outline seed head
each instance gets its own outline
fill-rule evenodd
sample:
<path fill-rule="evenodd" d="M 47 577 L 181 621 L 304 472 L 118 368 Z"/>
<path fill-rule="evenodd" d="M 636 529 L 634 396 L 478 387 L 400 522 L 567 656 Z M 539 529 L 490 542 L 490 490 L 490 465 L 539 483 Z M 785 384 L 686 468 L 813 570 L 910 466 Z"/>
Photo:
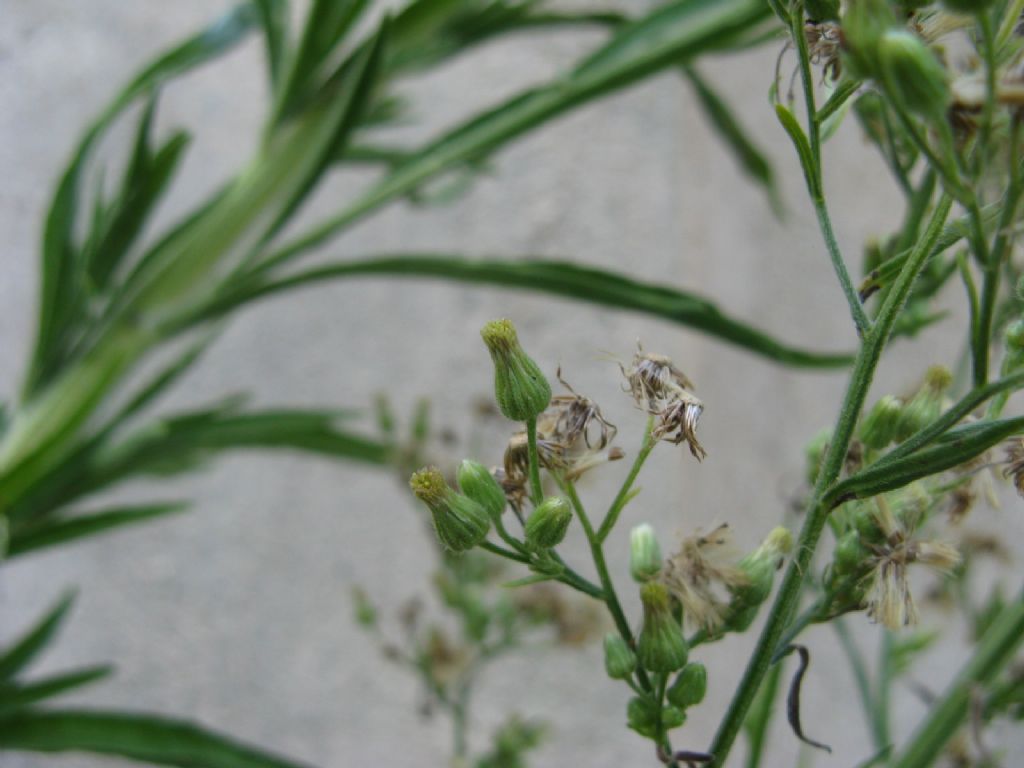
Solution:
<path fill-rule="evenodd" d="M 731 591 L 749 583 L 749 578 L 736 564 L 732 546 L 732 535 L 729 526 L 724 524 L 709 533 L 683 538 L 678 551 L 668 559 L 659 579 L 683 607 L 686 620 L 696 627 L 714 633 L 723 625 L 729 609 L 728 596 Z"/>

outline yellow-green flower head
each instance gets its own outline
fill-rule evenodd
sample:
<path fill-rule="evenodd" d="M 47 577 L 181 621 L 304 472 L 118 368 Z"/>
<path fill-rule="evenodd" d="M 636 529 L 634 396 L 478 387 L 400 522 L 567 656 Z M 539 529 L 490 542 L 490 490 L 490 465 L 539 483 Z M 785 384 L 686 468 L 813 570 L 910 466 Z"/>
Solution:
<path fill-rule="evenodd" d="M 907 29 L 888 29 L 880 38 L 878 52 L 883 82 L 893 97 L 900 100 L 908 109 L 921 115 L 936 120 L 943 120 L 951 98 L 946 70 L 937 57 L 921 39 Z"/>
<path fill-rule="evenodd" d="M 482 506 L 494 521 L 500 518 L 505 508 L 507 500 L 503 489 L 488 469 L 478 462 L 466 459 L 462 462 L 457 471 L 457 480 L 461 492 Z"/>
<path fill-rule="evenodd" d="M 900 427 L 902 416 L 902 405 L 897 397 L 887 394 L 878 400 L 862 422 L 859 435 L 861 440 L 867 447 L 878 450 L 883 449 L 895 440 Z"/>
<path fill-rule="evenodd" d="M 640 596 L 643 608 L 643 625 L 637 641 L 637 655 L 642 667 L 655 673 L 671 673 L 683 667 L 687 662 L 688 649 L 680 623 L 673 614 L 670 595 L 666 587 L 662 583 L 652 581 L 640 586 Z"/>
<path fill-rule="evenodd" d="M 941 366 L 933 366 L 927 371 L 923 385 L 904 407 L 897 434 L 897 441 L 903 441 L 938 418 L 942 412 L 943 394 L 953 381 L 949 371 Z"/>
<path fill-rule="evenodd" d="M 738 567 L 747 577 L 746 582 L 731 589 L 733 600 L 730 606 L 732 612 L 760 605 L 766 600 L 770 593 L 775 572 L 781 567 L 784 556 L 791 550 L 793 543 L 792 535 L 786 528 L 779 526 L 772 530 L 759 547 L 739 562 Z"/>
<path fill-rule="evenodd" d="M 484 540 L 490 528 L 490 519 L 486 510 L 479 504 L 468 497 L 457 493 L 448 486 L 442 475 L 436 468 L 428 467 L 415 472 L 410 479 L 410 486 L 417 497 L 427 505 L 431 512 L 436 533 L 440 541 L 446 548 L 456 552 L 463 552 L 473 548 Z"/>
<path fill-rule="evenodd" d="M 609 677 L 613 679 L 628 679 L 636 669 L 637 660 L 635 655 L 623 638 L 618 633 L 607 633 L 604 638 L 605 669 Z"/>
<path fill-rule="evenodd" d="M 573 516 L 571 508 L 567 501 L 560 497 L 548 497 L 530 515 L 525 524 L 524 528 L 527 544 L 536 549 L 549 549 L 558 545 L 563 541 Z"/>
<path fill-rule="evenodd" d="M 495 393 L 499 409 L 509 419 L 524 422 L 535 418 L 548 407 L 552 394 L 550 386 L 540 369 L 521 347 L 514 327 L 508 319 L 501 319 L 487 323 L 480 332 L 488 349 L 495 367 Z"/>

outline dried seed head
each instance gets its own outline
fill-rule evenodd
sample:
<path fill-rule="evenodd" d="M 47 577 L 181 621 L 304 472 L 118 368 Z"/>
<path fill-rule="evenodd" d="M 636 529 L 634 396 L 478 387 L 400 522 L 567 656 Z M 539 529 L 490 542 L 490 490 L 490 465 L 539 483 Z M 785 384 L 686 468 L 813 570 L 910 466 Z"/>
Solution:
<path fill-rule="evenodd" d="M 627 380 L 628 389 L 639 407 L 645 407 L 651 413 L 656 413 L 662 409 L 664 401 L 672 400 L 677 390 L 696 389 L 691 381 L 674 365 L 671 359 L 664 355 L 652 353 L 644 353 L 642 346 L 638 340 L 636 353 L 628 370 L 620 364 L 620 368 Z"/>
<path fill-rule="evenodd" d="M 1006 466 L 1003 471 L 1004 477 L 1011 478 L 1018 495 L 1024 498 L 1024 438 L 1016 438 L 1009 443 L 1006 447 Z"/>
<path fill-rule="evenodd" d="M 529 454 L 528 439 L 525 431 L 513 435 L 508 442 L 504 457 L 504 469 L 507 477 L 512 478 L 527 477 L 529 469 Z M 565 447 L 559 443 L 538 435 L 537 445 L 538 451 L 538 459 L 541 466 L 550 470 L 557 470 L 564 469 L 568 463 L 565 454 Z"/>
<path fill-rule="evenodd" d="M 617 433 L 616 427 L 604 419 L 596 402 L 577 393 L 563 378 L 560 366 L 555 376 L 570 393 L 553 397 L 548 408 L 538 419 L 538 432 L 550 439 L 562 444 L 569 450 L 601 450 L 608 446 Z"/>
<path fill-rule="evenodd" d="M 686 442 L 691 453 L 700 462 L 706 455 L 706 451 L 699 443 L 695 431 L 704 407 L 701 401 L 691 394 L 681 390 L 676 396 L 658 415 L 657 423 L 651 435 L 656 439 L 662 439 L 677 445 Z"/>
<path fill-rule="evenodd" d="M 623 450 L 616 446 L 612 446 L 602 451 L 591 451 L 568 459 L 565 475 L 566 480 L 574 481 L 591 469 L 611 461 L 616 461 L 624 458 L 625 454 Z"/>
<path fill-rule="evenodd" d="M 698 628 L 713 632 L 721 627 L 728 613 L 728 596 L 731 591 L 749 583 L 749 578 L 737 564 L 732 543 L 731 529 L 725 523 L 709 533 L 684 538 L 677 552 L 669 558 L 659 578 L 683 607 L 687 621 Z"/>

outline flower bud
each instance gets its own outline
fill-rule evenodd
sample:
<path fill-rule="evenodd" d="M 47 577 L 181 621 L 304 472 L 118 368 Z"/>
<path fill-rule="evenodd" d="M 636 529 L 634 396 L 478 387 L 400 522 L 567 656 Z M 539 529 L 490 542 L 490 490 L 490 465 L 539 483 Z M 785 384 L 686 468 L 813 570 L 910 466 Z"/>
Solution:
<path fill-rule="evenodd" d="M 663 728 L 667 730 L 677 728 L 683 725 L 686 720 L 686 715 L 683 709 L 672 705 L 662 708 L 661 721 Z"/>
<path fill-rule="evenodd" d="M 933 366 L 927 371 L 924 384 L 904 407 L 897 432 L 897 440 L 902 442 L 919 430 L 927 426 L 942 414 L 942 395 L 952 382 L 952 376 L 948 370 L 940 366 Z"/>
<path fill-rule="evenodd" d="M 887 0 L 850 0 L 841 22 L 844 59 L 844 69 L 857 78 L 868 79 L 878 76 L 878 51 L 881 38 L 886 31 L 896 25 L 896 20 Z"/>
<path fill-rule="evenodd" d="M 684 710 L 689 707 L 699 704 L 705 696 L 707 685 L 707 672 L 705 666 L 698 662 L 687 663 L 667 692 L 667 698 L 670 703 Z"/>
<path fill-rule="evenodd" d="M 442 544 L 447 548 L 456 552 L 467 551 L 483 541 L 490 529 L 490 518 L 482 506 L 466 496 L 457 493 L 448 486 L 440 472 L 435 468 L 425 468 L 413 474 L 410 480 L 410 485 L 415 495 L 428 506 L 431 512 L 436 533 Z"/>
<path fill-rule="evenodd" d="M 482 506 L 493 521 L 499 519 L 506 506 L 506 497 L 502 488 L 490 472 L 480 463 L 467 459 L 462 462 L 457 471 L 457 479 L 460 490 L 468 497 Z"/>
<path fill-rule="evenodd" d="M 567 501 L 560 497 L 548 497 L 530 515 L 524 526 L 527 544 L 536 549 L 549 549 L 561 543 L 565 536 L 573 516 L 571 508 Z"/>
<path fill-rule="evenodd" d="M 495 390 L 497 402 L 502 413 L 509 419 L 525 422 L 536 417 L 547 408 L 551 399 L 551 388 L 538 366 L 525 352 L 519 343 L 515 329 L 510 320 L 502 319 L 487 323 L 480 333 L 489 351 L 495 367 Z"/>
<path fill-rule="evenodd" d="M 839 578 L 854 574 L 866 569 L 870 552 L 863 545 L 860 534 L 857 530 L 851 529 L 840 537 L 835 548 L 832 567 L 834 576 Z"/>
<path fill-rule="evenodd" d="M 730 587 L 733 598 L 729 607 L 729 616 L 726 622 L 728 628 L 734 631 L 742 631 L 753 621 L 757 607 L 767 599 L 771 591 L 775 572 L 781 567 L 783 557 L 792 549 L 792 534 L 785 528 L 780 526 L 772 530 L 760 546 L 737 564 L 746 577 L 746 582 Z"/>
<path fill-rule="evenodd" d="M 639 661 L 645 669 L 655 673 L 670 673 L 683 667 L 687 661 L 688 650 L 679 622 L 673 614 L 669 593 L 666 587 L 658 582 L 648 582 L 640 587 L 640 595 L 643 607 L 643 625 L 637 641 L 637 653 Z"/>
<path fill-rule="evenodd" d="M 629 728 L 646 737 L 653 737 L 657 730 L 659 711 L 649 700 L 638 697 L 632 697 L 628 703 L 627 708 L 627 723 Z"/>
<path fill-rule="evenodd" d="M 902 414 L 902 406 L 898 398 L 891 395 L 886 395 L 877 401 L 862 423 L 860 429 L 860 439 L 869 448 L 879 450 L 886 448 L 895 439 L 900 426 Z"/>
<path fill-rule="evenodd" d="M 613 679 L 628 679 L 635 671 L 637 660 L 635 655 L 623 638 L 615 633 L 607 633 L 604 638 L 605 668 L 609 677 Z"/>
<path fill-rule="evenodd" d="M 1020 353 L 1024 350 L 1024 318 L 1020 318 L 1009 324 L 1004 333 L 1004 337 L 1008 351 Z"/>
<path fill-rule="evenodd" d="M 900 101 L 910 110 L 926 117 L 937 120 L 943 120 L 951 98 L 946 71 L 935 55 L 921 39 L 907 29 L 888 29 L 881 37 L 878 48 L 878 53 L 883 82 L 889 90 L 891 97 Z"/>
<path fill-rule="evenodd" d="M 630 535 L 630 568 L 633 578 L 638 582 L 642 583 L 655 577 L 660 571 L 662 567 L 662 558 L 660 548 L 653 528 L 648 524 L 644 523 L 633 528 Z"/>

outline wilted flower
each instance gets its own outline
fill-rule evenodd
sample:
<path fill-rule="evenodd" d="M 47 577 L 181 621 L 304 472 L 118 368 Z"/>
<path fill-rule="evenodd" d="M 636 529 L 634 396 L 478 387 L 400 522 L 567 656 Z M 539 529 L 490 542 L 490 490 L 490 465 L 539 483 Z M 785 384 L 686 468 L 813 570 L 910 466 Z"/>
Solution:
<path fill-rule="evenodd" d="M 605 420 L 598 405 L 591 399 L 578 394 L 562 377 L 560 367 L 556 375 L 560 383 L 568 390 L 570 394 L 553 396 L 548 407 L 538 418 L 538 432 L 549 439 L 562 444 L 568 449 L 574 448 L 581 439 L 586 450 L 603 449 L 614 439 L 617 431 L 615 426 Z"/>
<path fill-rule="evenodd" d="M 811 64 L 822 66 L 822 73 L 824 77 L 834 81 L 839 79 L 841 67 L 840 58 L 841 37 L 839 25 L 833 22 L 815 22 L 807 21 L 804 27 L 804 33 L 807 43 Z"/>
<path fill-rule="evenodd" d="M 688 444 L 691 454 L 700 461 L 706 456 L 706 452 L 698 441 L 695 432 L 700 416 L 703 410 L 703 404 L 698 398 L 685 391 L 680 391 L 669 405 L 658 414 L 658 423 L 652 434 L 655 439 L 664 439 L 676 445 L 684 442 Z"/>
<path fill-rule="evenodd" d="M 1017 438 L 1006 446 L 1006 467 L 1003 472 L 1005 478 L 1011 478 L 1017 491 L 1020 496 L 1024 497 L 1024 438 Z"/>
<path fill-rule="evenodd" d="M 527 436 L 524 431 L 513 435 L 508 442 L 504 457 L 504 471 L 509 478 L 520 477 L 527 477 L 529 469 L 529 449 Z M 550 470 L 559 469 L 564 469 L 567 465 L 564 445 L 538 434 L 537 445 L 538 458 L 540 466 Z"/>
<path fill-rule="evenodd" d="M 749 583 L 749 578 L 737 564 L 732 545 L 732 534 L 728 524 L 723 524 L 707 534 L 687 537 L 682 540 L 679 550 L 669 558 L 660 576 L 661 580 L 683 607 L 687 620 L 696 627 L 712 632 L 721 627 L 727 615 L 729 607 L 729 592 Z"/>
<path fill-rule="evenodd" d="M 960 555 L 954 547 L 947 543 L 939 541 L 916 541 L 911 538 L 913 528 L 900 521 L 882 503 L 875 517 L 885 539 L 883 544 L 872 547 L 875 553 L 872 569 L 867 577 L 868 581 L 866 600 L 868 616 L 893 630 L 917 622 L 917 613 L 907 576 L 908 567 L 913 563 L 920 563 L 944 574 L 951 572 L 960 562 Z"/>

